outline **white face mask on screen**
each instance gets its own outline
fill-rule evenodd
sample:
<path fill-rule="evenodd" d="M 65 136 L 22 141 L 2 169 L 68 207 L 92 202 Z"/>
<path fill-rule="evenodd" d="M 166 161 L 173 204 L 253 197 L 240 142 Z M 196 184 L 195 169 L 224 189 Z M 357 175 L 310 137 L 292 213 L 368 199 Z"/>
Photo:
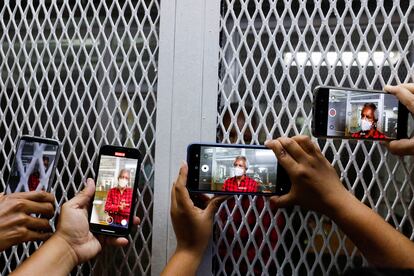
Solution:
<path fill-rule="evenodd" d="M 363 131 L 367 131 L 371 129 L 372 125 L 372 124 L 369 120 L 365 119 L 361 119 L 360 126 L 361 126 L 361 130 Z"/>
<path fill-rule="evenodd" d="M 244 175 L 244 169 L 240 167 L 235 167 L 234 172 L 236 177 L 240 177 L 240 176 Z"/>
<path fill-rule="evenodd" d="M 128 184 L 128 180 L 124 179 L 120 179 L 118 180 L 118 184 L 121 188 L 125 188 Z"/>

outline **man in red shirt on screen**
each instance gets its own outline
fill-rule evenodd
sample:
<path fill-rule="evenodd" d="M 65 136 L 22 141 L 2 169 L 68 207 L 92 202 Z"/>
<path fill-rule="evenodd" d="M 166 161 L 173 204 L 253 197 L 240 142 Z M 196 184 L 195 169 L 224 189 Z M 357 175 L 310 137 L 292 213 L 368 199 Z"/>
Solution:
<path fill-rule="evenodd" d="M 360 126 L 361 130 L 352 134 L 353 139 L 354 138 L 368 138 L 381 139 L 385 139 L 386 137 L 383 133 L 378 130 L 377 129 L 377 122 L 378 118 L 377 113 L 377 108 L 375 104 L 373 103 L 365 103 L 361 111 Z"/>
<path fill-rule="evenodd" d="M 227 179 L 224 183 L 222 190 L 224 191 L 251 192 L 257 192 L 258 188 L 256 187 L 258 186 L 256 181 L 246 175 L 247 167 L 247 161 L 246 157 L 242 156 L 237 156 L 233 163 L 234 168 L 235 176 Z"/>
<path fill-rule="evenodd" d="M 108 193 L 107 198 L 105 205 L 105 212 L 108 212 L 109 217 L 107 222 L 113 226 L 128 227 L 129 217 L 133 192 L 132 188 L 129 187 L 130 179 L 130 174 L 129 170 L 123 169 L 119 172 L 118 181 L 118 186 L 110 189 Z"/>

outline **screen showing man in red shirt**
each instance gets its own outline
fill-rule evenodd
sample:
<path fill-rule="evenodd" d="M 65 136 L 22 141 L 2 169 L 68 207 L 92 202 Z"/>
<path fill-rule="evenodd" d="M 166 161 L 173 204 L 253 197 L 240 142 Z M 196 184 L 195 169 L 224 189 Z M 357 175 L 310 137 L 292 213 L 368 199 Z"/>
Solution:
<path fill-rule="evenodd" d="M 375 104 L 373 103 L 365 103 L 361 111 L 360 126 L 360 131 L 352 133 L 352 137 L 355 138 L 368 138 L 381 139 L 385 139 L 386 137 L 383 133 L 377 130 L 377 123 L 378 119 L 376 114 L 377 108 Z"/>
<path fill-rule="evenodd" d="M 29 177 L 28 182 L 28 186 L 30 191 L 35 191 L 40 183 L 40 177 L 39 166 L 36 166 L 34 171 L 33 172 Z M 49 167 L 49 158 L 48 156 L 44 156 L 42 157 L 44 166 L 43 171 L 45 172 L 44 175 L 46 175 Z M 43 190 L 46 188 L 42 187 L 40 188 Z"/>
<path fill-rule="evenodd" d="M 121 169 L 119 173 L 118 180 L 118 185 L 115 187 L 110 189 L 108 193 L 105 205 L 105 212 L 109 215 L 107 222 L 112 226 L 128 227 L 128 222 L 130 211 L 133 192 L 132 188 L 130 186 L 130 171 L 126 169 Z"/>
<path fill-rule="evenodd" d="M 246 157 L 242 156 L 237 156 L 233 162 L 234 170 L 234 177 L 229 178 L 225 180 L 222 190 L 225 191 L 248 192 L 258 192 L 258 186 L 257 182 L 253 179 L 246 175 L 247 169 L 247 161 Z"/>

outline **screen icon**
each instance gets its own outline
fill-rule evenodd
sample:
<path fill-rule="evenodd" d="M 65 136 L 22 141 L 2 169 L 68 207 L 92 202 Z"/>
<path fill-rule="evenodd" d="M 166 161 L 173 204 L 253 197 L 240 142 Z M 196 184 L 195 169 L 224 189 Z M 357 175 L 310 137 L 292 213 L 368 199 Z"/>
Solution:
<path fill-rule="evenodd" d="M 207 165 L 203 165 L 201 168 L 202 172 L 208 172 L 209 170 L 209 166 Z"/>

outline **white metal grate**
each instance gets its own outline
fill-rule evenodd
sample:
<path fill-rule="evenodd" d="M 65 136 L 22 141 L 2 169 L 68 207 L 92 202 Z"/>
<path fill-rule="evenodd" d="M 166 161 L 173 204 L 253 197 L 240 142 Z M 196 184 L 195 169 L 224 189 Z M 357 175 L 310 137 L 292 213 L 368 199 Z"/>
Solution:
<path fill-rule="evenodd" d="M 157 81 L 159 12 L 160 4 L 158 0 L 87 1 L 51 0 L 33 1 L 5 1 L 0 6 L 0 149 L 1 191 L 9 174 L 16 139 L 21 133 L 55 138 L 61 141 L 63 145 L 53 189 L 59 206 L 81 189 L 81 181 L 94 175 L 94 162 L 100 145 L 111 144 L 138 148 L 144 156 L 139 189 L 139 204 L 137 212 L 142 225 L 130 235 L 130 246 L 103 254 L 94 261 L 77 267 L 73 272 L 77 275 L 92 274 L 150 275 L 151 267 L 153 185 L 155 146 L 155 121 Z M 7 274 L 39 247 L 39 243 L 27 243 L 2 253 L 0 257 L 0 273 Z"/>
<path fill-rule="evenodd" d="M 267 138 L 310 133 L 312 92 L 317 85 L 326 85 L 377 89 L 381 90 L 384 85 L 414 81 L 414 1 L 314 1 L 222 0 L 220 28 L 220 64 L 218 92 L 219 99 L 218 108 L 217 141 L 228 143 L 262 144 Z M 351 267 L 363 265 L 366 261 L 335 224 L 325 217 L 296 207 L 280 210 L 272 215 L 267 201 L 261 204 L 259 198 L 245 198 L 237 197 L 234 204 L 223 205 L 216 219 L 216 226 L 213 266 L 214 274 L 221 275 L 271 274 L 291 275 L 335 275 Z M 326 157 L 333 163 L 345 185 L 362 201 L 377 211 L 391 224 L 410 238 L 414 240 L 414 186 L 412 180 L 413 166 L 409 159 L 400 159 L 391 155 L 380 143 L 324 140 L 317 140 Z M 266 222 L 269 212 L 272 219 Z"/>

